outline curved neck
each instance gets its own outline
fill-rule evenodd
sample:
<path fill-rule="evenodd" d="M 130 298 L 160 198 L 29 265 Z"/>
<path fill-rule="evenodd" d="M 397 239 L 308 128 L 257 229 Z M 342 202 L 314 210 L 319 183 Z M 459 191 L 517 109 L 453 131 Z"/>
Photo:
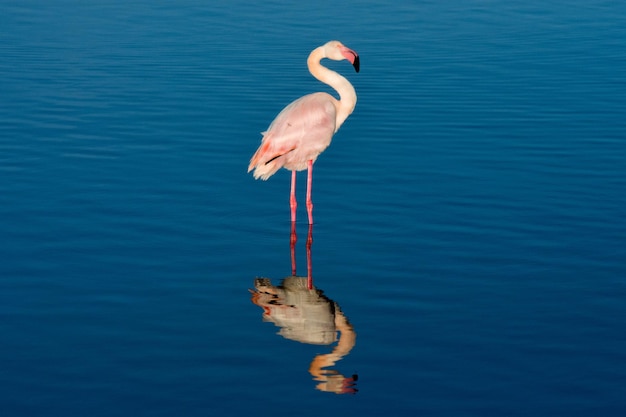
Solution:
<path fill-rule="evenodd" d="M 312 51 L 308 58 L 307 63 L 310 73 L 318 80 L 330 86 L 336 90 L 340 97 L 338 104 L 336 119 L 336 126 L 335 131 L 337 131 L 342 124 L 354 109 L 357 99 L 356 93 L 353 87 L 349 81 L 338 73 L 327 68 L 320 64 L 321 59 L 326 58 L 323 46 L 319 47 Z"/>

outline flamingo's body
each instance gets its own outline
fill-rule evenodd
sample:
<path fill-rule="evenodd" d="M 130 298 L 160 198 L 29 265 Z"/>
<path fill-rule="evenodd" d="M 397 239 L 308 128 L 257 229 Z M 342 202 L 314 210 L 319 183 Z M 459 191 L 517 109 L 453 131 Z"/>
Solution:
<path fill-rule="evenodd" d="M 253 177 L 266 180 L 282 167 L 292 171 L 291 194 L 290 193 L 291 220 L 295 222 L 296 216 L 295 181 L 297 172 L 308 168 L 307 195 L 307 208 L 309 224 L 313 224 L 311 194 L 312 166 L 319 155 L 329 146 L 334 134 L 354 109 L 356 102 L 356 93 L 349 81 L 342 76 L 320 64 L 321 59 L 326 58 L 337 60 L 347 59 L 352 63 L 356 71 L 359 72 L 359 58 L 357 53 L 336 41 L 331 41 L 312 51 L 307 62 L 309 70 L 314 77 L 334 88 L 339 93 L 340 101 L 329 94 L 320 92 L 307 95 L 296 100 L 283 109 L 270 125 L 263 137 L 261 145 L 251 159 L 248 171 L 254 170 Z"/>

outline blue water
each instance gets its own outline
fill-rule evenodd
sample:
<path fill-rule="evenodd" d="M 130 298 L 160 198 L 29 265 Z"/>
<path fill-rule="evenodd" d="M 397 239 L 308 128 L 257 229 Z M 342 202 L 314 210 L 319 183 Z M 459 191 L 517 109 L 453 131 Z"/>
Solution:
<path fill-rule="evenodd" d="M 291 6 L 279 1 L 4 1 L 0 7 L 0 416 L 318 415 L 325 414 L 469 416 L 623 416 L 626 408 L 626 6 L 614 1 L 526 1 L 318 2 Z M 359 98 L 356 109 L 315 165 L 311 266 L 315 289 L 286 294 L 284 278 L 292 275 L 287 170 L 262 183 L 246 173 L 248 161 L 273 117 L 290 101 L 311 91 L 330 91 L 307 74 L 305 60 L 311 48 L 336 38 L 361 54 L 361 72 L 357 75 L 345 61 L 327 64 L 352 80 Z M 266 315 L 252 290 L 261 281 L 282 296 L 262 295 L 293 324 L 306 310 L 316 308 L 331 319 L 316 324 L 337 341 L 329 345 L 298 342 L 306 332 Z M 307 276 L 304 176 L 299 176 L 295 260 L 298 276 Z M 330 373 L 314 377 L 309 366 L 339 350 Z"/>

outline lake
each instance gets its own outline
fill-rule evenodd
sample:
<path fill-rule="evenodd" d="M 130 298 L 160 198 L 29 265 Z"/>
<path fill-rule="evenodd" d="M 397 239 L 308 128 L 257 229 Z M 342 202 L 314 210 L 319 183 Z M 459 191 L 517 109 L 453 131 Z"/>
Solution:
<path fill-rule="evenodd" d="M 0 413 L 4 416 L 192 416 L 253 414 L 279 416 L 332 414 L 466 416 L 623 416 L 626 406 L 626 5 L 609 1 L 408 1 L 320 2 L 292 5 L 276 1 L 26 1 L 2 1 L 0 61 Z M 292 226 L 289 215 L 290 173 L 283 169 L 265 183 L 245 171 L 271 120 L 288 102 L 314 91 L 334 92 L 308 74 L 305 60 L 312 49 L 336 38 L 360 54 L 359 74 L 346 62 L 322 61 L 351 81 L 359 98 L 355 109 L 315 164 L 313 191 L 315 223 L 308 228 L 304 200 L 306 173 L 298 174 L 298 221 Z"/>

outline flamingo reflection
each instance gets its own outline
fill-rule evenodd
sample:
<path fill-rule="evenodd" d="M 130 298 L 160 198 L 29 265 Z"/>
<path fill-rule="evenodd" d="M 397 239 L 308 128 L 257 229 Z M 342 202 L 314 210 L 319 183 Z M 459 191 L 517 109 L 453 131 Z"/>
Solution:
<path fill-rule="evenodd" d="M 307 251 L 307 277 L 296 276 L 295 246 L 297 241 L 294 221 L 292 224 L 290 240 L 292 275 L 283 279 L 279 285 L 273 285 L 269 278 L 255 278 L 251 301 L 263 309 L 263 320 L 274 324 L 281 329 L 277 333 L 285 338 L 307 344 L 330 345 L 337 342 L 330 353 L 315 356 L 309 367 L 309 372 L 318 383 L 316 389 L 339 394 L 356 393 L 355 385 L 358 375 L 346 377 L 333 369 L 329 369 L 350 352 L 356 341 L 356 333 L 337 303 L 330 299 L 319 289 L 313 285 L 311 262 L 312 225 L 309 225 L 306 247 Z"/>

